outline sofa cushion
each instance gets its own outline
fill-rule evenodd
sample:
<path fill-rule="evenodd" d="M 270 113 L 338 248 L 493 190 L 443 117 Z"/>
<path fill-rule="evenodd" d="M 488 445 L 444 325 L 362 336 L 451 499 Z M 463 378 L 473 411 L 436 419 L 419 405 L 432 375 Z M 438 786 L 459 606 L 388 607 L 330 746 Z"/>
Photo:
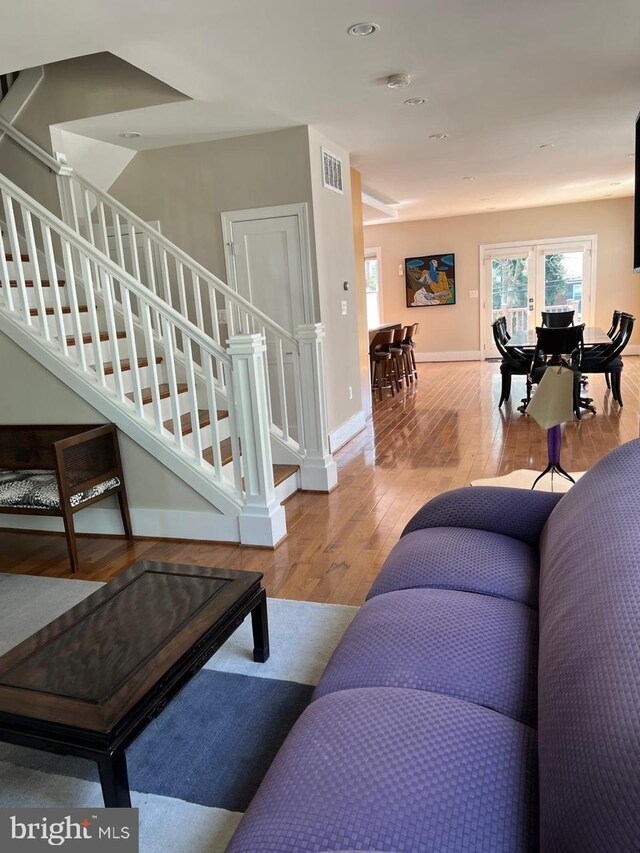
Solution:
<path fill-rule="evenodd" d="M 535 725 L 536 719 L 537 613 L 521 603 L 473 593 L 439 589 L 413 589 L 393 592 L 373 598 L 361 608 L 335 651 L 315 692 L 314 698 L 336 691 L 360 687 L 404 687 L 443 693 L 493 709 L 530 725 Z"/>
<path fill-rule="evenodd" d="M 640 441 L 636 440 L 615 449 L 579 480 L 551 514 L 541 540 L 541 559 L 539 697 L 539 745 L 541 785 L 541 850 L 550 853 L 561 850 L 578 853 L 595 853 L 640 850 Z"/>
<path fill-rule="evenodd" d="M 61 504 L 55 471 L 47 470 L 0 469 L 0 509 L 15 508 L 38 510 L 60 510 Z M 120 485 L 119 478 L 113 477 L 70 496 L 70 506 L 75 507 Z M 91 478 L 89 472 L 86 479 Z"/>
<path fill-rule="evenodd" d="M 391 552 L 369 593 L 368 599 L 393 590 L 422 587 L 454 589 L 490 595 L 520 602 L 537 608 L 538 570 L 537 550 L 522 541 L 500 534 L 467 528 L 445 527 L 434 527 L 412 532 L 402 537 Z"/>
<path fill-rule="evenodd" d="M 344 690 L 321 698 L 311 704 L 300 717 L 272 765 L 231 842 L 226 853 L 306 853 L 310 851 L 394 851 L 398 853 L 484 851 L 511 853 L 537 850 L 537 788 L 535 730 L 488 709 L 444 695 L 398 688 Z"/>

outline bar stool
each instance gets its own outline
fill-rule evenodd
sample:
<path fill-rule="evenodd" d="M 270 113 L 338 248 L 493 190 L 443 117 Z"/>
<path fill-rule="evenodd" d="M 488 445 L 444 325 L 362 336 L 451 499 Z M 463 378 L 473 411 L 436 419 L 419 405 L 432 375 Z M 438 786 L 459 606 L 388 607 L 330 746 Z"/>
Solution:
<path fill-rule="evenodd" d="M 392 379 L 390 370 L 392 355 L 389 350 L 394 338 L 394 329 L 377 332 L 370 345 L 370 359 L 372 386 L 372 393 L 377 389 L 379 393 L 380 400 L 382 400 L 386 380 L 391 388 L 392 396 L 396 393 Z"/>
<path fill-rule="evenodd" d="M 407 335 L 401 345 L 405 363 L 405 371 L 411 383 L 417 380 L 417 368 L 414 350 L 415 346 L 414 339 L 417 335 L 419 331 L 419 324 L 416 323 L 411 326 L 407 327 Z"/>
<path fill-rule="evenodd" d="M 392 357 L 391 364 L 396 385 L 398 391 L 402 391 L 403 381 L 404 379 L 408 388 L 409 384 L 409 374 L 406 369 L 406 363 L 405 354 L 402 348 L 402 344 L 408 336 L 409 327 L 405 326 L 395 330 L 393 340 L 389 348 Z"/>

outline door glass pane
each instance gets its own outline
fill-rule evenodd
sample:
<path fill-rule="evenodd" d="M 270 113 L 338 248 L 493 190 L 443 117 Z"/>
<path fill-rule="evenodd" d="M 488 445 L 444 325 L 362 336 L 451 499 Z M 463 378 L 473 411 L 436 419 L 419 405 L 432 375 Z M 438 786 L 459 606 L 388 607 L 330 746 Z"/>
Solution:
<path fill-rule="evenodd" d="M 545 253 L 544 260 L 545 283 L 544 292 L 544 311 L 575 309 L 574 323 L 582 322 L 583 312 L 583 277 L 584 255 L 583 251 L 568 251 L 564 252 Z"/>
<path fill-rule="evenodd" d="M 380 325 L 379 304 L 379 274 L 377 257 L 365 258 L 365 270 L 366 292 L 367 311 L 368 329 L 375 328 Z"/>
<path fill-rule="evenodd" d="M 492 321 L 503 315 L 507 318 L 507 328 L 510 334 L 528 329 L 528 257 L 518 257 L 492 258 Z"/>

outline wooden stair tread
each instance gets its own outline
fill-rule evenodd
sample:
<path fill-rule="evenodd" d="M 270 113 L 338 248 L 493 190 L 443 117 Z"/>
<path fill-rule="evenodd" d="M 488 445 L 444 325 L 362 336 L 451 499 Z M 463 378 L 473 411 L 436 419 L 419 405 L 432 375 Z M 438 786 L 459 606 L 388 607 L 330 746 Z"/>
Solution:
<path fill-rule="evenodd" d="M 141 389 L 142 404 L 146 405 L 152 402 L 152 389 L 149 387 Z M 159 398 L 162 400 L 170 397 L 170 391 L 168 383 L 162 383 L 158 385 L 159 391 Z M 179 383 L 177 386 L 177 393 L 182 394 L 188 392 L 188 386 L 184 383 Z M 126 396 L 133 401 L 135 398 L 133 392 L 129 392 Z"/>
<path fill-rule="evenodd" d="M 233 457 L 231 439 L 227 438 L 220 443 L 221 453 L 221 460 L 223 466 L 231 462 Z M 203 457 L 209 464 L 214 465 L 213 448 L 210 447 L 203 450 Z"/>
<path fill-rule="evenodd" d="M 189 412 L 181 415 L 180 419 L 181 425 L 181 432 L 183 436 L 193 433 L 191 413 Z M 202 428 L 207 426 L 211 423 L 211 419 L 209 410 L 199 410 L 199 427 Z M 173 419 L 169 419 L 164 422 L 164 427 L 169 431 L 173 433 L 174 429 Z M 218 410 L 217 415 L 217 420 L 222 420 L 228 416 L 228 412 L 224 410 Z"/>
<path fill-rule="evenodd" d="M 295 465 L 273 464 L 274 479 L 274 483 L 276 487 L 293 475 L 299 470 L 299 466 Z M 221 457 L 223 466 L 232 461 L 231 439 L 228 438 L 221 442 Z M 214 464 L 213 455 L 213 451 L 210 446 L 203 451 L 203 458 L 212 465 Z"/>
<path fill-rule="evenodd" d="M 276 487 L 298 471 L 300 467 L 299 465 L 287 464 L 273 464 L 274 478 L 274 483 Z"/>
<path fill-rule="evenodd" d="M 30 259 L 29 255 L 23 254 L 20 256 L 22 262 L 28 262 L 31 260 Z M 13 254 L 9 253 L 5 253 L 5 259 L 9 262 L 13 262 Z"/>
<path fill-rule="evenodd" d="M 48 317 L 54 315 L 55 311 L 56 310 L 52 307 L 48 307 L 45 309 L 45 313 Z M 61 310 L 62 314 L 71 314 L 71 306 L 63 306 Z M 85 313 L 89 310 L 87 305 L 79 305 L 78 309 L 80 313 Z M 31 316 L 36 316 L 40 313 L 38 308 L 33 308 L 29 310 Z"/>
<path fill-rule="evenodd" d="M 124 359 L 120 361 L 120 367 L 121 371 L 127 371 L 131 370 L 131 363 L 129 359 Z M 112 375 L 114 371 L 113 362 L 106 362 L 104 365 L 104 375 Z M 149 360 L 146 358 L 139 358 L 137 361 L 138 368 L 143 368 L 149 366 Z M 162 363 L 162 357 L 158 355 L 155 359 L 156 364 Z"/>
<path fill-rule="evenodd" d="M 43 279 L 40 284 L 44 287 L 50 287 L 51 283 L 49 279 Z M 25 286 L 30 288 L 34 286 L 34 281 L 30 279 L 25 280 Z M 9 283 L 11 287 L 18 287 L 18 281 L 15 279 L 10 279 Z M 66 282 L 63 280 L 58 280 L 57 284 L 60 287 L 64 287 Z M 0 281 L 0 287 L 2 284 Z"/>
<path fill-rule="evenodd" d="M 92 343 L 93 339 L 92 335 L 89 333 L 82 335 L 82 343 L 87 344 Z M 66 338 L 67 346 L 76 346 L 76 337 L 72 335 Z M 109 332 L 101 332 L 99 335 L 100 342 L 105 342 L 109 340 Z M 118 331 L 116 334 L 116 339 L 122 339 L 126 338 L 126 332 L 122 331 Z"/>

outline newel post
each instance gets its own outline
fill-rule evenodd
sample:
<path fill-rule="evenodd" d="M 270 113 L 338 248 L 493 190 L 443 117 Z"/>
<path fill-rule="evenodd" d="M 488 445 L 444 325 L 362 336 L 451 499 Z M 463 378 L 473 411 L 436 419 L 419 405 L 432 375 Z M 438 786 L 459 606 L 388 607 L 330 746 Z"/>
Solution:
<path fill-rule="evenodd" d="M 232 374 L 235 420 L 240 441 L 242 466 L 246 504 L 240 517 L 240 541 L 244 544 L 274 546 L 286 535 L 286 520 L 284 507 L 277 501 L 275 493 L 265 372 L 266 345 L 264 336 L 257 334 L 238 334 L 227 340 L 227 350 L 232 362 Z"/>
<path fill-rule="evenodd" d="M 301 485 L 303 490 L 318 491 L 329 491 L 337 485 L 337 466 L 330 452 L 329 443 L 324 364 L 324 343 L 325 331 L 323 323 L 317 323 L 297 326 L 294 333 L 299 346 L 301 394 L 305 457 L 301 469 Z"/>

